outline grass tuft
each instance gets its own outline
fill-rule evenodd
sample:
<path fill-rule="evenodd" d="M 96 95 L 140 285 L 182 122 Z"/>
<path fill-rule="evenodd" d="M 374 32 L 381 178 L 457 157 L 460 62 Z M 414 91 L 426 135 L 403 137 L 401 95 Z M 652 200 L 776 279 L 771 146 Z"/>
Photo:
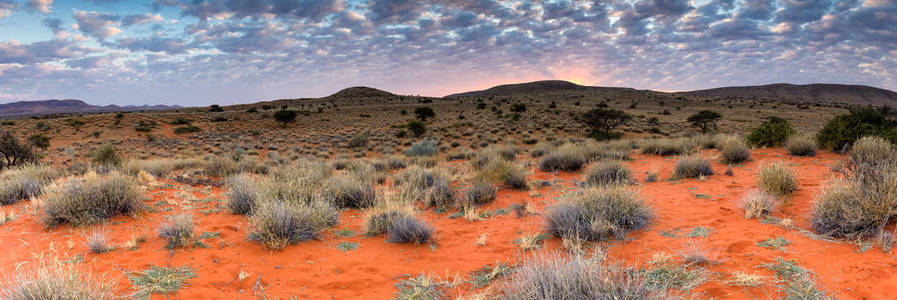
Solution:
<path fill-rule="evenodd" d="M 621 238 L 630 231 L 645 228 L 652 218 L 652 214 L 633 191 L 622 186 L 606 188 L 588 188 L 576 195 L 572 201 L 561 202 L 549 207 L 546 214 L 546 231 L 555 236 L 575 240 L 604 240 L 614 237 Z"/>
<path fill-rule="evenodd" d="M 684 156 L 679 158 L 674 170 L 673 177 L 678 179 L 683 178 L 696 178 L 704 176 L 713 175 L 714 173 L 710 162 L 703 158 L 696 156 Z"/>
<path fill-rule="evenodd" d="M 771 195 L 778 196 L 782 196 L 790 194 L 797 190 L 798 183 L 796 177 L 795 172 L 791 169 L 787 167 L 781 162 L 777 162 L 764 166 L 760 170 L 758 184 L 759 189 Z"/>
<path fill-rule="evenodd" d="M 70 223 L 76 226 L 90 225 L 102 222 L 116 215 L 125 214 L 135 214 L 143 209 L 141 189 L 133 179 L 127 176 L 116 173 L 112 173 L 106 176 L 91 174 L 79 179 L 72 179 L 66 182 L 48 196 L 44 201 L 44 212 L 42 220 L 46 226 L 51 227 L 66 223 Z"/>

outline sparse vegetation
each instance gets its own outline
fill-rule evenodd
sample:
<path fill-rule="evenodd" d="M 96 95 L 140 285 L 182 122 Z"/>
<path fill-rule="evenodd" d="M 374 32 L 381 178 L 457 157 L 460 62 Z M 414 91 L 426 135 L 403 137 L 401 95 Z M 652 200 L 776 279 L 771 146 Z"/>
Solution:
<path fill-rule="evenodd" d="M 520 300 L 529 299 L 646 299 L 659 296 L 648 287 L 645 277 L 635 270 L 613 265 L 602 264 L 599 260 L 576 256 L 567 258 L 557 255 L 542 255 L 528 261 L 514 271 L 500 288 L 503 292 L 500 298 Z"/>
<path fill-rule="evenodd" d="M 707 160 L 698 156 L 684 156 L 679 158 L 674 170 L 673 178 L 695 178 L 712 175 L 714 174 L 711 163 Z"/>
<path fill-rule="evenodd" d="M 140 188 L 131 178 L 115 173 L 106 176 L 94 175 L 87 175 L 83 178 L 70 179 L 53 191 L 44 199 L 43 222 L 47 227 L 53 227 L 65 223 L 70 223 L 77 226 L 89 225 L 102 222 L 115 215 L 134 214 L 144 209 L 142 202 L 143 195 Z"/>
<path fill-rule="evenodd" d="M 132 284 L 136 296 L 148 298 L 154 294 L 172 294 L 185 287 L 189 279 L 196 277 L 195 270 L 189 267 L 179 267 L 177 268 L 150 266 L 150 268 L 143 271 L 133 272 L 127 275 Z"/>
<path fill-rule="evenodd" d="M 192 214 L 188 213 L 182 213 L 180 214 L 172 215 L 167 217 L 165 222 L 161 226 L 159 230 L 159 236 L 167 240 L 166 248 L 171 249 L 187 247 L 192 246 L 195 236 L 194 222 Z"/>
<path fill-rule="evenodd" d="M 17 300 L 21 299 L 26 300 L 35 299 L 96 300 L 114 299 L 112 292 L 113 285 L 102 276 L 96 276 L 84 270 L 77 269 L 74 265 L 56 261 L 52 262 L 43 261 L 33 265 L 28 265 L 7 277 L 0 280 L 0 298 Z"/>
<path fill-rule="evenodd" d="M 546 213 L 546 231 L 553 235 L 561 238 L 587 241 L 592 240 L 604 240 L 612 238 L 621 238 L 630 231 L 644 228 L 648 224 L 652 217 L 651 211 L 644 205 L 635 192 L 624 187 L 616 187 L 604 188 L 588 188 L 576 194 L 573 199 L 550 206 Z"/>
<path fill-rule="evenodd" d="M 585 179 L 585 184 L 592 186 L 599 186 L 622 185 L 628 184 L 633 178 L 630 170 L 619 161 L 601 161 L 591 166 Z"/>
<path fill-rule="evenodd" d="M 790 155 L 799 156 L 815 156 L 817 151 L 816 142 L 812 139 L 808 137 L 793 135 L 787 139 L 785 143 L 785 147 Z"/>

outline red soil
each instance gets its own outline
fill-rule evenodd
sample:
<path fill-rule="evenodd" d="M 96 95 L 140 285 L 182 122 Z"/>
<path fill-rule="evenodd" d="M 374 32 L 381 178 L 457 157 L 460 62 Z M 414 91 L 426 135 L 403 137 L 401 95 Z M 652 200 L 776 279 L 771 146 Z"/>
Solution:
<path fill-rule="evenodd" d="M 247 240 L 247 219 L 224 211 L 210 212 L 224 196 L 222 189 L 211 187 L 192 187 L 166 181 L 170 186 L 147 191 L 147 204 L 157 209 L 134 217 L 116 217 L 103 227 L 119 249 L 103 254 L 92 254 L 87 249 L 83 237 L 99 227 L 73 228 L 67 226 L 46 230 L 27 202 L 1 208 L 4 212 L 15 211 L 19 218 L 0 226 L 0 242 L 5 252 L 0 258 L 0 274 L 11 275 L 19 267 L 35 261 L 37 256 L 54 257 L 64 260 L 83 257 L 83 266 L 117 283 L 118 293 L 125 294 L 133 292 L 126 275 L 128 271 L 139 271 L 152 266 L 194 267 L 198 276 L 177 293 L 179 298 L 250 299 L 261 293 L 269 297 L 310 299 L 389 298 L 396 292 L 395 282 L 423 273 L 434 275 L 444 280 L 466 280 L 472 271 L 500 262 L 516 263 L 524 254 L 513 241 L 521 236 L 540 233 L 543 220 L 539 214 L 517 219 L 513 213 L 472 222 L 427 210 L 421 215 L 436 227 L 436 246 L 419 246 L 387 243 L 384 236 L 363 236 L 363 211 L 347 210 L 340 215 L 340 223 L 325 234 L 321 240 L 306 242 L 275 252 L 265 250 L 257 243 Z M 789 198 L 776 217 L 793 219 L 794 227 L 808 229 L 808 220 L 814 197 L 826 179 L 833 176 L 829 165 L 841 157 L 830 153 L 808 158 L 789 157 L 780 148 L 754 151 L 754 160 L 734 168 L 734 177 L 722 175 L 725 165 L 714 163 L 716 174 L 704 180 L 668 181 L 676 158 L 636 155 L 628 165 L 641 183 L 647 171 L 659 171 L 660 181 L 640 184 L 637 188 L 656 217 L 648 229 L 631 233 L 625 241 L 606 242 L 610 261 L 622 261 L 630 265 L 641 265 L 661 250 L 677 256 L 689 242 L 688 232 L 699 226 L 713 229 L 708 237 L 692 239 L 716 254 L 719 262 L 708 267 L 714 274 L 709 281 L 692 291 L 701 298 L 747 299 L 768 297 L 776 293 L 772 273 L 758 266 L 781 257 L 814 272 L 821 287 L 830 294 L 843 299 L 897 299 L 897 290 L 888 288 L 897 281 L 895 257 L 876 248 L 860 253 L 855 245 L 813 239 L 795 229 L 746 219 L 738 205 L 742 196 L 755 186 L 757 169 L 765 161 L 783 160 L 796 169 L 800 184 L 800 190 Z M 480 209 L 490 211 L 527 201 L 540 213 L 582 177 L 582 173 L 555 175 L 534 170 L 531 180 L 557 180 L 556 185 L 533 192 L 501 189 L 495 202 Z M 194 212 L 198 232 L 220 232 L 220 237 L 203 240 L 210 247 L 168 251 L 156 232 L 164 217 L 185 208 Z M 756 288 L 731 287 L 724 283 L 735 270 L 769 277 L 764 286 Z M 783 251 L 758 247 L 759 241 L 780 236 L 793 242 Z M 135 250 L 123 249 L 126 242 L 143 233 L 148 239 Z M 336 247 L 343 241 L 358 243 L 358 249 L 345 251 Z M 334 233 L 341 229 L 352 230 L 356 235 L 345 238 Z M 466 295 L 472 292 L 463 284 L 451 293 Z M 544 248 L 560 248 L 557 238 L 548 241 Z M 477 240 L 484 233 L 487 237 L 486 246 L 477 246 Z M 678 239 L 661 235 L 661 231 L 677 232 Z M 239 281 L 238 273 L 248 273 L 248 278 Z M 716 152 L 704 152 L 705 157 L 714 157 Z M 201 201 L 190 201 L 190 193 Z M 255 289 L 258 281 L 263 290 Z"/>

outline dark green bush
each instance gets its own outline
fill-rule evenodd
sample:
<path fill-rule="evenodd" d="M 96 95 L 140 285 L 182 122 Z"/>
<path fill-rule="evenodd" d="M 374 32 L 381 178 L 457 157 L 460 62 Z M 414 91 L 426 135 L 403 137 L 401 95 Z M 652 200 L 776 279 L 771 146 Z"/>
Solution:
<path fill-rule="evenodd" d="M 746 139 L 748 143 L 754 146 L 767 147 L 782 146 L 788 138 L 790 136 L 796 132 L 787 121 L 781 118 L 775 117 L 770 117 L 768 121 L 753 129 Z"/>
<path fill-rule="evenodd" d="M 865 136 L 879 136 L 893 143 L 897 143 L 897 121 L 889 119 L 887 117 L 888 110 L 871 108 L 860 108 L 858 109 L 852 109 L 849 113 L 840 115 L 829 121 L 817 134 L 816 138 L 819 146 L 825 149 L 840 151 L 845 150 L 857 140 Z"/>

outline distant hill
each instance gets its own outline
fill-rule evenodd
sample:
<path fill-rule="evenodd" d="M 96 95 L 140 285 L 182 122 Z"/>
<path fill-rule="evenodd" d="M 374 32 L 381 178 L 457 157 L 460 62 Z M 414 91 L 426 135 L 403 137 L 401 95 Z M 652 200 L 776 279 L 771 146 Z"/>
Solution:
<path fill-rule="evenodd" d="M 150 106 L 146 105 L 140 106 L 126 106 L 110 105 L 102 106 L 92 105 L 80 100 L 73 99 L 55 100 L 22 101 L 3 104 L 0 104 L 0 118 L 30 116 L 69 113 L 89 113 L 112 112 L 137 111 L 150 110 L 162 110 L 180 108 L 182 106 L 172 106 L 160 105 Z"/>
<path fill-rule="evenodd" d="M 341 99 L 352 98 L 358 98 L 381 97 L 392 97 L 397 95 L 388 92 L 373 88 L 367 87 L 358 86 L 356 87 L 352 87 L 346 88 L 325 98 L 337 98 Z"/>
<path fill-rule="evenodd" d="M 452 94 L 445 98 L 520 95 L 525 94 L 568 93 L 581 93 L 602 94 L 609 96 L 622 93 L 631 94 L 635 93 L 677 95 L 683 95 L 699 97 L 734 98 L 741 98 L 758 99 L 794 103 L 828 102 L 861 105 L 889 106 L 897 107 L 897 94 L 893 91 L 862 85 L 822 84 L 795 85 L 782 83 L 757 86 L 747 86 L 725 87 L 703 90 L 669 93 L 646 90 L 638 90 L 630 88 L 586 86 L 576 84 L 571 82 L 556 80 L 512 84 L 500 85 L 484 90 L 474 91 Z"/>
<path fill-rule="evenodd" d="M 897 93 L 892 91 L 863 85 L 819 84 L 796 85 L 790 84 L 779 83 L 770 85 L 752 86 L 745 86 L 725 87 L 679 93 L 688 95 L 708 97 L 749 98 L 775 100 L 785 102 L 797 102 L 801 103 L 819 101 L 861 105 L 890 106 L 897 106 Z"/>
<path fill-rule="evenodd" d="M 566 81 L 558 80 L 546 80 L 544 81 L 538 81 L 523 83 L 499 85 L 485 90 L 473 91 L 453 94 L 445 96 L 445 98 L 471 97 L 490 96 L 506 96 L 522 94 L 544 93 L 557 92 L 586 91 L 613 92 L 633 92 L 638 90 L 630 88 L 585 86 Z"/>

